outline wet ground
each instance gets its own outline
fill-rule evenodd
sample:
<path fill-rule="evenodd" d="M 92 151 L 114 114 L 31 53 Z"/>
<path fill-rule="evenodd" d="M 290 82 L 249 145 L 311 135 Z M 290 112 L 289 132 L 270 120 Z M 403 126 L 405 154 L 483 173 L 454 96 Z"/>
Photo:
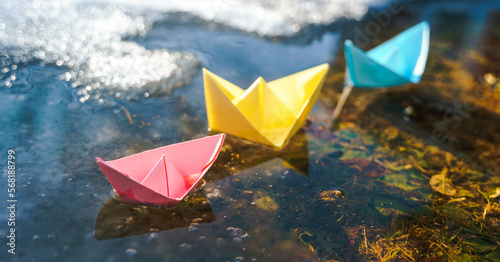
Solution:
<path fill-rule="evenodd" d="M 6 244 L 0 251 L 1 261 L 268 261 L 413 261 L 500 260 L 500 61 L 500 2 L 458 3 L 411 2 L 403 5 L 400 13 L 390 16 L 390 22 L 383 27 L 372 12 L 361 22 L 347 22 L 316 30 L 301 40 L 261 38 L 227 29 L 212 29 L 202 24 L 156 23 L 148 35 L 134 40 L 148 49 L 165 48 L 196 52 L 203 66 L 242 87 L 247 87 L 259 76 L 271 80 L 325 62 L 332 64 L 322 93 L 305 126 L 281 151 L 228 136 L 217 161 L 205 176 L 203 185 L 175 208 L 165 210 L 124 204 L 114 196 L 112 188 L 95 162 L 95 156 L 109 160 L 165 145 L 208 135 L 201 74 L 169 94 L 106 105 L 81 103 L 70 81 L 63 79 L 65 68 L 36 62 L 19 66 L 12 88 L 0 88 L 0 147 L 2 168 L 7 169 L 7 150 L 15 150 L 16 180 L 16 256 L 8 254 Z M 349 98 L 338 122 L 333 127 L 328 121 L 342 89 L 344 65 L 342 43 L 344 39 L 353 39 L 366 50 L 422 20 L 428 20 L 431 27 L 430 53 L 425 73 L 420 84 L 378 91 L 355 89 Z M 355 27 L 363 29 L 375 20 L 383 30 L 365 39 L 357 38 Z M 8 235 L 8 212 L 3 208 L 0 217 L 0 236 Z M 8 199 L 7 173 L 0 187 L 1 199 Z M 167 38 L 178 37 L 178 41 L 163 41 Z M 125 111 L 131 113 L 131 125 Z"/>

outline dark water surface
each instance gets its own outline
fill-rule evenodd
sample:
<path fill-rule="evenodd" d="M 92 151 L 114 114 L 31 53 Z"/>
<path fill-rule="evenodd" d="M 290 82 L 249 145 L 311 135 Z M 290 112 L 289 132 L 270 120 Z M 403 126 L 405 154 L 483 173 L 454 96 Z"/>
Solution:
<path fill-rule="evenodd" d="M 405 4 L 401 13 L 390 17 L 390 23 L 366 41 L 366 50 L 425 19 L 431 23 L 431 42 L 428 63 L 421 83 L 393 90 L 354 90 L 336 126 L 330 127 L 329 118 L 340 94 L 344 72 L 343 39 L 356 39 L 357 30 L 376 20 L 370 12 L 363 21 L 343 23 L 314 32 L 310 40 L 268 39 L 227 29 L 214 29 L 198 24 L 156 23 L 146 36 L 133 40 L 148 49 L 166 48 L 195 53 L 201 62 L 198 76 L 170 94 L 108 104 L 81 103 L 71 82 L 60 78 L 67 71 L 62 67 L 36 62 L 18 65 L 14 87 L 0 87 L 0 165 L 7 171 L 7 150 L 14 150 L 16 167 L 16 256 L 8 255 L 5 237 L 0 246 L 0 261 L 305 261 L 426 260 L 447 261 L 471 259 L 500 259 L 500 209 L 496 192 L 500 192 L 500 21 L 500 2 L 489 1 L 480 3 L 412 2 Z M 165 145 L 208 135 L 201 71 L 202 66 L 246 89 L 258 76 L 272 80 L 325 62 L 332 66 L 321 95 L 305 126 L 284 149 L 278 150 L 228 136 L 218 159 L 195 192 L 173 209 L 162 210 L 125 204 L 115 197 L 112 188 L 95 162 L 95 156 L 110 160 Z M 8 235 L 9 211 L 2 207 L 0 214 L 0 236 Z M 8 207 L 7 175 L 5 170 L 0 185 L 0 198 Z M 132 115 L 133 125 L 129 124 L 124 109 Z"/>

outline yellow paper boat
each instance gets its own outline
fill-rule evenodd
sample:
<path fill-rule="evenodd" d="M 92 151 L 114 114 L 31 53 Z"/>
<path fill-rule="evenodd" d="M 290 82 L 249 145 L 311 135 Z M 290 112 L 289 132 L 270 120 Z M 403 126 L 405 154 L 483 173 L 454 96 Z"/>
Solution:
<path fill-rule="evenodd" d="M 205 95 L 209 128 L 270 146 L 281 147 L 300 129 L 318 97 L 326 77 L 329 68 L 328 64 L 324 64 L 281 78 L 268 83 L 260 76 L 246 91 L 203 68 Z"/>

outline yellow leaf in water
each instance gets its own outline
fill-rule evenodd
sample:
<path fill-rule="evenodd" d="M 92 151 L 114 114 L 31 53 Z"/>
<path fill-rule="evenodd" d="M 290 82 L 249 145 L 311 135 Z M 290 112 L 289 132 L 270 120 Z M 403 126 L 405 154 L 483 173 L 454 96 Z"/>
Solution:
<path fill-rule="evenodd" d="M 432 189 L 442 194 L 451 196 L 455 195 L 457 191 L 456 189 L 451 182 L 449 178 L 447 178 L 448 169 L 444 168 L 442 172 L 440 174 L 434 175 L 431 178 L 429 183 Z"/>
<path fill-rule="evenodd" d="M 393 127 L 390 127 L 386 128 L 384 132 L 387 137 L 388 140 L 392 140 L 398 137 L 399 132 L 397 128 Z"/>
<path fill-rule="evenodd" d="M 265 196 L 255 200 L 256 203 L 259 208 L 269 211 L 273 211 L 278 209 L 279 207 L 279 205 L 269 196 Z"/>
<path fill-rule="evenodd" d="M 490 197 L 490 199 L 492 199 L 496 198 L 500 196 L 500 187 L 497 187 L 496 190 L 496 192 L 488 197 Z"/>
<path fill-rule="evenodd" d="M 484 76 L 484 78 L 489 85 L 490 83 L 490 85 L 495 83 L 496 82 L 496 78 L 490 73 L 486 73 Z"/>

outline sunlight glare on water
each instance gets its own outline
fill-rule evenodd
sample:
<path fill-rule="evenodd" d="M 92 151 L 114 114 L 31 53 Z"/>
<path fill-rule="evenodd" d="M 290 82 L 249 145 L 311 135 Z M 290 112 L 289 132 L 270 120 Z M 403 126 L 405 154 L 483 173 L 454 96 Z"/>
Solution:
<path fill-rule="evenodd" d="M 169 94 L 173 88 L 182 86 L 190 82 L 199 69 L 200 62 L 196 54 L 189 51 L 159 49 L 149 50 L 131 40 L 146 36 L 154 23 L 172 20 L 177 21 L 180 13 L 184 21 L 197 21 L 201 20 L 264 36 L 293 36 L 305 27 L 313 25 L 327 25 L 340 18 L 346 17 L 361 18 L 371 4 L 387 2 L 382 0 L 332 1 L 267 1 L 263 0 L 243 1 L 236 0 L 206 1 L 140 1 L 132 0 L 94 1 L 90 3 L 78 0 L 22 1 L 5 0 L 0 3 L 0 72 L 0 86 L 12 87 L 17 85 L 16 69 L 18 65 L 40 61 L 44 64 L 66 68 L 67 72 L 61 75 L 61 80 L 70 81 L 78 100 L 83 103 L 90 101 L 99 103 L 108 102 L 118 99 L 133 100 L 145 97 Z"/>
<path fill-rule="evenodd" d="M 69 70 L 60 77 L 67 81 L 73 81 L 72 86 L 78 88 L 77 94 L 81 103 L 90 100 L 98 100 L 111 94 L 117 98 L 136 99 L 147 94 L 163 94 L 170 91 L 172 87 L 181 85 L 193 75 L 197 67 L 198 62 L 195 56 L 189 53 L 164 50 L 148 50 L 134 42 L 123 39 L 144 35 L 151 26 L 152 22 L 139 15 L 129 15 L 123 10 L 107 5 L 89 5 L 73 3 L 68 1 L 50 1 L 46 2 L 26 1 L 19 3 L 15 1 L 2 1 L 0 12 L 0 21 L 3 26 L 0 35 L 1 42 L 0 63 L 2 70 L 1 78 L 11 78 L 3 85 L 12 86 L 10 82 L 15 80 L 14 66 L 37 61 L 52 65 L 61 66 Z"/>

